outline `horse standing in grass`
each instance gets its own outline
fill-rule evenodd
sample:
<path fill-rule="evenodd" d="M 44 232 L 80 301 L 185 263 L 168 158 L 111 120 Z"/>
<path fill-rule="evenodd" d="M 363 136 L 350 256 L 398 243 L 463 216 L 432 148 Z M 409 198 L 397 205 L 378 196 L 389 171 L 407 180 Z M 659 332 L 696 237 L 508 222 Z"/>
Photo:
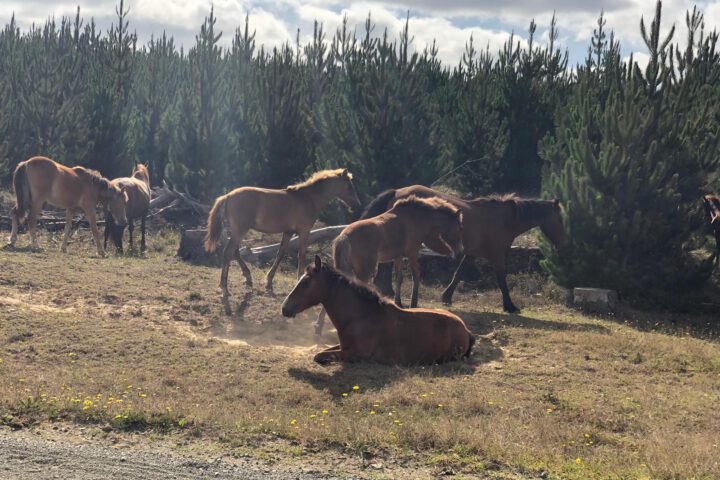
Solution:
<path fill-rule="evenodd" d="M 377 196 L 368 206 L 363 216 L 374 216 L 386 211 L 399 199 L 414 195 L 420 197 L 437 196 L 446 200 L 461 210 L 463 214 L 462 242 L 465 254 L 455 272 L 451 282 L 443 292 L 442 299 L 445 304 L 450 305 L 454 291 L 461 278 L 462 272 L 476 257 L 487 258 L 494 267 L 498 285 L 502 293 L 504 311 L 515 312 L 519 311 L 510 298 L 506 280 L 506 256 L 515 238 L 531 228 L 538 227 L 557 249 L 568 243 L 562 219 L 562 208 L 558 200 L 522 199 L 513 194 L 501 196 L 480 197 L 473 199 L 463 199 L 442 193 L 421 185 L 416 185 L 403 188 L 388 190 Z M 443 246 L 438 239 L 432 239 L 425 242 L 428 247 L 443 254 Z"/>
<path fill-rule="evenodd" d="M 247 286 L 252 287 L 252 279 L 250 270 L 240 256 L 239 247 L 242 239 L 250 228 L 265 233 L 284 233 L 277 256 L 266 278 L 266 288 L 271 291 L 273 279 L 280 262 L 286 254 L 289 242 L 293 234 L 298 234 L 298 278 L 302 273 L 305 263 L 307 243 L 310 231 L 320 212 L 331 200 L 338 198 L 352 209 L 358 208 L 360 203 L 352 181 L 352 175 L 345 169 L 319 171 L 304 182 L 282 189 L 267 189 L 252 187 L 238 188 L 216 199 L 208 219 L 208 230 L 205 240 L 205 247 L 208 252 L 215 251 L 220 241 L 223 219 L 227 222 L 231 237 L 224 250 L 220 285 L 223 291 L 223 299 L 229 298 L 227 280 L 229 267 L 233 258 L 237 260 L 243 272 Z"/>
<path fill-rule="evenodd" d="M 403 309 L 379 296 L 374 290 L 345 276 L 342 272 L 322 263 L 320 257 L 316 256 L 314 265 L 307 267 L 303 276 L 282 304 L 282 315 L 291 317 L 315 305 L 322 304 L 337 330 L 340 344 L 324 350 L 314 357 L 315 361 L 322 364 L 334 361 L 353 362 L 367 361 L 389 364 L 432 364 L 458 360 L 469 357 L 475 339 L 461 318 L 445 310 L 431 309 Z"/>
<path fill-rule="evenodd" d="M 720 264 L 720 196 L 710 195 L 704 195 L 703 200 L 704 208 L 709 222 L 713 230 L 716 241 L 716 261 Z"/>
<path fill-rule="evenodd" d="M 412 274 L 413 284 L 410 308 L 417 308 L 421 272 L 419 260 L 419 251 L 424 241 L 433 240 L 444 254 L 456 256 L 462 254 L 461 228 L 462 214 L 460 210 L 448 202 L 437 197 L 425 198 L 410 196 L 397 201 L 390 210 L 375 217 L 355 222 L 347 226 L 333 242 L 333 255 L 336 268 L 348 275 L 353 275 L 361 281 L 367 283 L 371 281 L 377 272 L 378 264 L 384 262 L 394 262 L 395 270 L 395 303 L 401 307 L 402 263 L 403 256 L 408 258 Z M 316 324 L 316 334 L 321 335 L 324 321 L 324 310 L 322 310 Z"/>
<path fill-rule="evenodd" d="M 66 218 L 61 251 L 65 253 L 72 228 L 72 220 L 76 211 L 82 211 L 89 222 L 96 244 L 98 255 L 105 256 L 96 221 L 96 206 L 99 201 L 113 215 L 119 225 L 124 225 L 126 221 L 124 204 L 127 199 L 127 193 L 123 188 L 116 186 L 97 172 L 83 167 L 67 167 L 45 157 L 33 157 L 18 164 L 14 172 L 13 181 L 16 197 L 16 205 L 12 210 L 12 229 L 10 239 L 10 245 L 14 246 L 17 239 L 18 227 L 27 213 L 28 229 L 32 247 L 37 248 L 36 224 L 38 216 L 45 202 L 57 207 L 66 209 Z"/>
<path fill-rule="evenodd" d="M 123 177 L 112 180 L 111 184 L 125 190 L 127 197 L 125 204 L 125 210 L 129 236 L 129 244 L 131 251 L 133 248 L 134 219 L 141 218 L 141 252 L 146 251 L 146 220 L 150 204 L 151 196 L 149 172 L 146 166 L 142 164 L 136 164 L 131 177 Z M 118 252 L 123 253 L 122 239 L 126 225 L 116 225 L 113 216 L 107 212 L 104 234 L 104 246 L 106 250 L 108 239 L 111 235 Z"/>

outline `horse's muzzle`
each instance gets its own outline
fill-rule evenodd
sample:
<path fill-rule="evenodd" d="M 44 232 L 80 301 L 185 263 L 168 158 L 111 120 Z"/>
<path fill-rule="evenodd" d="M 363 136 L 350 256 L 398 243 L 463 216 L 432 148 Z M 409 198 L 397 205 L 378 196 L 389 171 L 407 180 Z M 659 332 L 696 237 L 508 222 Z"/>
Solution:
<path fill-rule="evenodd" d="M 294 309 L 285 302 L 282 304 L 281 311 L 283 316 L 286 317 L 290 318 L 295 316 L 295 312 Z"/>

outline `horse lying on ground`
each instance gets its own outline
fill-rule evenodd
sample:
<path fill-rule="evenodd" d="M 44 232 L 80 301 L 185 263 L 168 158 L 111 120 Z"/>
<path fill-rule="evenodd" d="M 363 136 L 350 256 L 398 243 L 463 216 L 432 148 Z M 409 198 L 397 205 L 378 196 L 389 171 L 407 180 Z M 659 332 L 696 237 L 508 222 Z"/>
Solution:
<path fill-rule="evenodd" d="M 82 211 L 89 222 L 99 255 L 104 257 L 104 252 L 96 222 L 96 206 L 99 201 L 113 216 L 118 225 L 124 225 L 126 221 L 124 204 L 127 199 L 127 193 L 123 188 L 113 185 L 96 171 L 80 167 L 67 167 L 45 157 L 33 157 L 18 164 L 14 172 L 13 181 L 16 198 L 16 205 L 11 211 L 12 229 L 9 241 L 13 247 L 16 243 L 19 225 L 27 215 L 28 228 L 32 248 L 38 248 L 36 232 L 37 217 L 45 202 L 57 207 L 66 209 L 66 218 L 61 251 L 65 253 L 72 228 L 72 219 L 77 211 Z"/>
<path fill-rule="evenodd" d="M 455 272 L 452 280 L 443 293 L 442 299 L 445 304 L 451 305 L 454 291 L 462 276 L 462 272 L 476 257 L 487 258 L 494 267 L 498 285 L 502 293 L 504 310 L 508 312 L 517 312 L 518 308 L 512 303 L 506 281 L 506 256 L 515 238 L 524 232 L 534 227 L 538 227 L 557 249 L 568 243 L 562 220 L 562 208 L 558 200 L 523 199 L 513 195 L 481 197 L 473 199 L 461 199 L 455 196 L 445 194 L 421 185 L 416 185 L 403 188 L 388 190 L 377 196 L 368 206 L 362 217 L 374 216 L 386 211 L 399 199 L 413 195 L 419 197 L 428 197 L 437 196 L 449 202 L 461 210 L 463 215 L 462 240 L 465 254 Z M 440 253 L 444 253 L 444 248 L 439 239 L 424 242 L 428 247 Z"/>
<path fill-rule="evenodd" d="M 313 306 L 322 304 L 337 330 L 340 344 L 319 352 L 313 359 L 322 365 L 333 361 L 354 362 L 369 361 L 388 364 L 432 364 L 458 360 L 469 357 L 475 339 L 461 318 L 445 310 L 427 309 L 403 309 L 379 296 L 374 290 L 349 278 L 339 271 L 321 262 L 320 256 L 316 256 L 314 264 L 306 268 L 305 273 L 282 304 L 282 315 L 292 317 Z"/>
<path fill-rule="evenodd" d="M 151 198 L 150 181 L 147 166 L 137 163 L 130 177 L 122 177 L 112 180 L 111 184 L 125 190 L 127 197 L 125 204 L 126 219 L 129 232 L 129 244 L 131 251 L 133 248 L 134 219 L 141 218 L 141 252 L 146 251 L 146 220 Z M 108 240 L 110 236 L 118 251 L 123 252 L 122 240 L 125 226 L 116 224 L 112 215 L 107 212 L 104 234 L 104 246 L 106 250 Z"/>
<path fill-rule="evenodd" d="M 239 254 L 239 247 L 243 237 L 251 229 L 266 233 L 283 233 L 281 244 L 274 262 L 267 275 L 266 288 L 271 291 L 273 279 L 280 262 L 286 254 L 289 241 L 294 233 L 299 237 L 297 274 L 299 278 L 303 270 L 309 233 L 320 212 L 332 199 L 337 198 L 351 208 L 358 208 L 360 204 L 352 180 L 352 175 L 345 169 L 318 171 L 306 181 L 283 189 L 267 189 L 252 187 L 238 188 L 227 194 L 217 198 L 208 218 L 208 232 L 205 239 L 205 247 L 208 252 L 214 251 L 220 243 L 222 220 L 226 220 L 230 231 L 230 239 L 224 250 L 220 284 L 223 291 L 223 299 L 227 300 L 229 296 L 227 281 L 229 266 L 234 257 L 243 271 L 247 286 L 252 286 L 252 277 L 249 269 Z"/>
<path fill-rule="evenodd" d="M 410 196 L 397 201 L 389 211 L 372 218 L 355 222 L 347 226 L 333 242 L 333 252 L 335 267 L 347 275 L 354 276 L 362 282 L 369 283 L 377 272 L 378 263 L 394 261 L 395 269 L 395 303 L 401 307 L 402 263 L 403 256 L 408 258 L 412 274 L 413 284 L 410 308 L 417 308 L 421 272 L 419 258 L 419 252 L 423 242 L 434 239 L 444 249 L 443 253 L 455 256 L 462 254 L 461 229 L 462 215 L 458 208 L 437 197 L 421 198 Z M 316 324 L 316 334 L 321 335 L 324 322 L 324 310 L 321 311 Z"/>

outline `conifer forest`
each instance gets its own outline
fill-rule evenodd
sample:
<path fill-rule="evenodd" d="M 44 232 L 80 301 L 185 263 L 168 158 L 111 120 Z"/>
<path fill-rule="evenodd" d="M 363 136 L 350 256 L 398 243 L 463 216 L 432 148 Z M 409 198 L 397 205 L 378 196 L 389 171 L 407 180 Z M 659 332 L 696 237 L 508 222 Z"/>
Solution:
<path fill-rule="evenodd" d="M 560 285 L 580 285 L 587 281 L 631 295 L 669 301 L 668 294 L 693 289 L 707 281 L 714 267 L 710 231 L 703 214 L 702 195 L 720 192 L 720 55 L 716 25 L 706 25 L 700 9 L 689 10 L 684 23 L 661 30 L 662 3 L 637 22 L 650 59 L 644 67 L 622 58 L 621 47 L 602 14 L 598 19 L 583 62 L 573 65 L 558 41 L 559 33 L 553 18 L 548 38 L 541 40 L 532 21 L 522 40 L 512 36 L 499 52 L 468 40 L 464 54 L 455 65 L 440 62 L 435 45 L 416 51 L 410 20 L 396 39 L 375 30 L 371 14 L 361 30 L 347 25 L 329 32 L 316 22 L 311 42 L 266 46 L 256 43 L 251 16 L 233 32 L 219 32 L 212 9 L 199 27 L 194 45 L 179 46 L 165 34 L 140 45 L 121 1 L 113 27 L 104 32 L 78 10 L 76 17 L 50 19 L 44 24 L 21 30 L 13 17 L 0 34 L 0 183 L 9 188 L 15 164 L 32 156 L 45 155 L 67 165 L 84 165 L 112 178 L 129 174 L 135 162 L 148 164 L 153 185 L 164 180 L 206 202 L 242 184 L 276 188 L 301 180 L 318 169 L 348 167 L 364 204 L 385 189 L 415 184 L 440 185 L 467 196 L 512 192 L 561 200 L 570 243 L 562 253 L 543 245 L 545 267 Z M 232 35 L 230 47 L 220 46 L 220 38 Z M 344 221 L 339 208 L 331 214 Z"/>

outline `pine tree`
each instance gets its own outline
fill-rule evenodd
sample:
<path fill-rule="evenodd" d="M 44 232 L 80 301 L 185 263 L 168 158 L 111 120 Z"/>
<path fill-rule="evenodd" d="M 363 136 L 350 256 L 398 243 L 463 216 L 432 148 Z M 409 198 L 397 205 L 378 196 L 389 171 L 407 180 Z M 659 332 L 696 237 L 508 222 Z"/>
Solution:
<path fill-rule="evenodd" d="M 570 245 L 559 253 L 543 245 L 547 260 L 543 263 L 556 281 L 567 286 L 595 286 L 615 289 L 628 296 L 671 303 L 675 292 L 695 287 L 709 277 L 711 262 L 690 253 L 697 244 L 700 222 L 698 199 L 709 169 L 718 167 L 718 123 L 714 118 L 719 109 L 717 100 L 700 108 L 700 86 L 694 93 L 685 85 L 672 84 L 669 56 L 673 30 L 661 41 L 660 30 L 661 6 L 659 1 L 649 34 L 642 22 L 642 33 L 650 52 L 650 61 L 643 73 L 635 62 L 625 68 L 621 65 L 615 43 L 604 45 L 601 29 L 596 30 L 593 44 L 601 54 L 587 61 L 589 67 L 579 69 L 577 84 L 561 118 L 554 138 L 547 137 L 540 148 L 547 163 L 543 182 L 546 194 L 564 202 Z M 699 148 L 693 141 L 692 130 L 711 124 L 712 130 Z"/>

